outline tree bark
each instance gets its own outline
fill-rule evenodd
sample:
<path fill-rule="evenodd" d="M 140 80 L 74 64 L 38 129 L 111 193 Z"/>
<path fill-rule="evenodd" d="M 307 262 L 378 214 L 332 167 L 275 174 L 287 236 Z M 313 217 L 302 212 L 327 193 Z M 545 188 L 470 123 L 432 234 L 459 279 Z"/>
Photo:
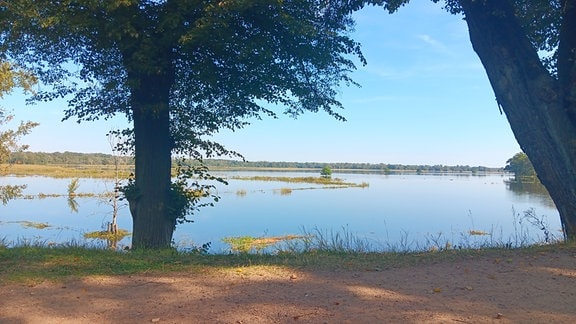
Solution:
<path fill-rule="evenodd" d="M 153 75 L 137 76 L 138 84 L 134 85 L 131 92 L 135 142 L 135 190 L 128 198 L 133 221 L 132 248 L 169 248 L 176 222 L 169 214 L 169 205 L 171 181 L 171 147 L 170 124 L 169 101 L 170 87 L 173 83 L 171 76 Z"/>
<path fill-rule="evenodd" d="M 485 68 L 499 105 L 504 111 L 518 142 L 531 161 L 542 184 L 546 187 L 558 210 L 566 240 L 576 240 L 576 174 L 574 170 L 576 159 L 576 124 L 571 115 L 567 95 L 575 91 L 574 72 L 569 82 L 571 91 L 561 88 L 558 80 L 547 71 L 514 14 L 514 10 L 509 0 L 460 0 L 464 13 L 473 47 Z M 563 24 L 574 23 L 574 17 L 564 17 Z M 557 68 L 562 69 L 560 61 Z"/>

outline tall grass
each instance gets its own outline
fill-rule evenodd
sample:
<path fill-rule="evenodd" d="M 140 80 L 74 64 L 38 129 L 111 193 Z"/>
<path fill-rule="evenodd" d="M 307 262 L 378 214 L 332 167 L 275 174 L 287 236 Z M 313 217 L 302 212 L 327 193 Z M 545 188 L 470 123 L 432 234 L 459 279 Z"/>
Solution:
<path fill-rule="evenodd" d="M 375 250 L 369 241 L 356 235 L 350 231 L 348 227 L 343 227 L 338 232 L 332 229 L 328 230 L 323 230 L 315 226 L 310 232 L 304 228 L 302 230 L 305 238 L 302 242 L 301 248 L 293 244 L 291 248 L 296 250 L 300 249 L 305 252 L 314 251 L 344 253 L 365 253 L 373 251 Z"/>
<path fill-rule="evenodd" d="M 409 231 L 402 231 L 399 240 L 395 242 L 371 240 L 351 232 L 348 227 L 342 227 L 339 231 L 331 230 L 325 230 L 315 227 L 310 231 L 303 228 L 302 240 L 291 241 L 281 247 L 292 253 L 318 251 L 344 253 L 378 253 L 382 252 L 403 253 L 416 253 L 426 251 L 432 252 L 452 250 L 486 249 L 497 248 L 512 249 L 540 245 L 557 244 L 563 241 L 560 236 L 553 235 L 546 220 L 546 215 L 538 215 L 534 209 L 529 209 L 520 214 L 513 210 L 514 233 L 508 236 L 504 235 L 502 229 L 494 226 L 487 230 L 471 229 L 467 231 L 449 235 L 441 232 L 433 233 L 428 233 L 418 237 L 411 237 Z M 538 231 L 541 235 L 534 235 L 533 229 Z"/>

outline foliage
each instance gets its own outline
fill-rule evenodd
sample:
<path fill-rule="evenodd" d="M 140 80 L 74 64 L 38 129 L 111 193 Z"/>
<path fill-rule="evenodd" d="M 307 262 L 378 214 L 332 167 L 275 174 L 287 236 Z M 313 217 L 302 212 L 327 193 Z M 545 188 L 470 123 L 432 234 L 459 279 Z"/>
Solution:
<path fill-rule="evenodd" d="M 19 87 L 26 91 L 30 91 L 32 87 L 36 82 L 36 78 L 28 72 L 19 68 L 8 62 L 0 59 L 0 100 L 6 94 L 11 93 L 14 88 Z M 0 129 L 0 175 L 3 175 L 5 171 L 1 165 L 9 161 L 10 157 L 13 152 L 21 152 L 27 149 L 27 145 L 19 144 L 20 138 L 30 132 L 32 128 L 36 127 L 39 124 L 29 121 L 20 123 L 16 130 L 7 129 L 9 130 Z M 15 186 L 9 185 L 4 186 L 0 186 L 0 199 L 3 205 L 7 204 L 9 200 L 19 197 L 26 185 Z M 12 121 L 13 115 L 9 114 L 0 106 L 0 127 L 7 124 Z"/>
<path fill-rule="evenodd" d="M 177 179 L 172 183 L 172 187 L 170 199 L 169 213 L 170 217 L 174 218 L 178 224 L 193 222 L 189 217 L 200 208 L 209 206 L 213 207 L 215 203 L 219 201 L 220 197 L 212 193 L 215 189 L 215 183 L 228 184 L 223 178 L 213 176 L 208 173 L 208 168 L 199 160 L 199 164 L 193 165 L 188 164 L 185 159 L 181 159 L 178 163 L 177 170 Z M 212 202 L 200 203 L 201 198 L 210 198 Z"/>
<path fill-rule="evenodd" d="M 37 80 L 35 76 L 28 71 L 20 68 L 9 62 L 4 60 L 0 60 L 0 99 L 6 94 L 11 93 L 14 88 L 21 88 L 26 91 L 31 91 L 33 86 L 36 84 Z"/>
<path fill-rule="evenodd" d="M 29 122 L 21 122 L 19 126 L 14 130 L 9 129 L 5 130 L 0 129 L 0 164 L 8 162 L 10 159 L 10 155 L 14 152 L 21 152 L 29 148 L 27 145 L 19 144 L 20 137 L 27 135 L 32 129 L 38 125 L 38 123 L 27 121 Z M 12 121 L 14 115 L 7 114 L 0 107 L 0 126 L 5 125 Z"/>
<path fill-rule="evenodd" d="M 321 171 L 321 173 L 320 171 L 321 177 L 328 178 L 330 178 L 332 174 L 332 171 L 330 167 L 328 166 L 324 166 Z"/>
<path fill-rule="evenodd" d="M 259 113 L 276 116 L 274 112 L 262 105 L 265 101 L 286 107 L 286 114 L 297 115 L 306 110 L 316 111 L 322 109 L 342 120 L 333 107 L 340 108 L 341 104 L 334 99 L 336 92 L 332 88 L 341 82 L 353 83 L 346 74 L 355 68 L 348 54 L 356 55 L 364 62 L 358 45 L 345 35 L 352 25 L 350 18 L 341 12 L 338 4 L 325 4 L 321 1 L 278 1 L 244 2 L 238 1 L 195 3 L 184 1 L 159 2 L 139 1 L 110 1 L 105 4 L 87 1 L 83 5 L 35 2 L 28 0 L 2 2 L 4 12 L 3 45 L 11 57 L 17 57 L 45 83 L 52 86 L 37 94 L 36 100 L 49 100 L 59 97 L 71 96 L 65 118 L 76 116 L 81 120 L 105 118 L 117 113 L 131 115 L 130 92 L 141 75 L 155 69 L 176 70 L 170 105 L 174 152 L 195 155 L 203 151 L 208 155 L 230 153 L 221 146 L 200 138 L 224 128 L 238 128 L 247 125 L 240 119 L 257 117 Z M 68 69 L 70 63 L 75 63 L 80 68 Z"/>
<path fill-rule="evenodd" d="M 0 162 L 3 163 L 9 160 L 11 152 L 17 151 L 21 151 L 26 150 L 29 146 L 20 144 L 18 142 L 21 137 L 28 134 L 31 130 L 33 128 L 38 125 L 38 123 L 30 122 L 22 122 L 16 130 L 0 130 Z M 11 115 L 4 115 L 2 111 L 0 111 L 0 125 L 6 124 L 12 120 L 13 116 Z"/>
<path fill-rule="evenodd" d="M 5 205 L 11 200 L 20 197 L 22 194 L 22 190 L 26 188 L 26 186 L 24 185 L 6 185 L 4 186 L 0 186 L 0 201 L 1 199 L 3 205 Z"/>
<path fill-rule="evenodd" d="M 32 86 L 38 81 L 30 72 L 18 68 L 9 62 L 0 58 L 0 100 L 7 94 L 11 93 L 14 88 L 19 87 L 26 91 L 31 91 Z M 22 122 L 16 130 L 0 130 L 0 164 L 7 162 L 12 152 L 20 152 L 26 150 L 28 146 L 18 144 L 18 140 L 23 136 L 28 134 L 30 130 L 39 124 L 31 122 Z M 7 112 L 0 106 L 0 126 L 7 124 L 12 121 L 13 115 L 5 113 Z"/>
<path fill-rule="evenodd" d="M 176 173 L 176 179 L 172 184 L 170 195 L 170 200 L 168 217 L 176 224 L 194 222 L 189 217 L 196 211 L 203 207 L 212 206 L 221 198 L 211 192 L 215 189 L 215 183 L 228 184 L 224 179 L 210 175 L 206 166 L 200 160 L 195 164 L 186 163 L 186 159 L 181 159 L 177 162 Z M 130 177 L 126 185 L 118 187 L 127 200 L 135 200 L 139 199 L 140 195 L 139 191 L 135 184 L 133 177 Z M 202 198 L 210 198 L 212 202 L 200 203 Z"/>
<path fill-rule="evenodd" d="M 292 117 L 307 111 L 324 111 L 340 120 L 345 120 L 336 110 L 343 107 L 336 99 L 338 86 L 354 84 L 348 74 L 355 69 L 353 58 L 365 63 L 358 44 L 347 36 L 353 25 L 345 3 L 321 0 L 205 1 L 145 1 L 127 0 L 64 2 L 21 0 L 0 1 L 0 44 L 7 57 L 19 61 L 47 86 L 34 99 L 43 101 L 66 97 L 70 108 L 65 113 L 65 119 L 76 117 L 80 121 L 88 121 L 123 113 L 133 122 L 135 128 L 123 131 L 123 135 L 131 135 L 124 148 L 134 151 L 136 165 L 133 184 L 143 199 L 129 200 L 134 220 L 133 242 L 137 245 L 165 247 L 170 243 L 167 229 L 174 217 L 182 220 L 182 213 L 196 203 L 197 195 L 183 189 L 186 185 L 178 181 L 172 187 L 169 183 L 170 154 L 201 160 L 206 157 L 238 154 L 207 138 L 223 128 L 235 130 L 262 116 L 277 116 L 277 109 Z M 157 233 L 147 232 L 148 228 L 157 228 Z"/>
<path fill-rule="evenodd" d="M 505 163 L 507 163 L 504 169 L 505 171 L 514 172 L 516 181 L 530 180 L 534 180 L 536 176 L 536 173 L 533 166 L 528 157 L 525 153 L 521 152 L 516 154 Z"/>

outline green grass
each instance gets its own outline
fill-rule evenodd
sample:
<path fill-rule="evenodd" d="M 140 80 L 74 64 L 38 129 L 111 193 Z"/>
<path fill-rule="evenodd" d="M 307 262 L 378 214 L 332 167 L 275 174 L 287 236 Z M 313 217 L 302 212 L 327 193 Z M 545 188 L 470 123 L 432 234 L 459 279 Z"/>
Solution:
<path fill-rule="evenodd" d="M 396 253 L 360 253 L 313 250 L 299 253 L 285 252 L 274 254 L 251 254 L 243 253 L 223 255 L 178 252 L 174 250 L 117 251 L 84 247 L 72 244 L 61 246 L 25 245 L 9 248 L 0 244 L 0 284 L 11 282 L 33 283 L 44 281 L 58 281 L 89 276 L 106 275 L 152 274 L 159 273 L 166 274 L 182 272 L 193 273 L 257 266 L 280 266 L 308 270 L 329 270 L 378 271 L 394 268 L 443 262 L 450 262 L 474 257 L 485 256 L 504 259 L 519 255 L 533 255 L 537 253 L 552 252 L 563 249 L 576 249 L 576 245 L 559 244 L 512 249 L 497 248 L 453 250 L 430 252 Z"/>

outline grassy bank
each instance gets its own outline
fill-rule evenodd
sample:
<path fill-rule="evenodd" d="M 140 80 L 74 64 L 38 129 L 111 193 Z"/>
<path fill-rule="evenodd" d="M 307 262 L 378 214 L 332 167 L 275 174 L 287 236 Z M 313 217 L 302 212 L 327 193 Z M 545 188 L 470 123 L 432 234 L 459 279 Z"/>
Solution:
<path fill-rule="evenodd" d="M 6 175 L 21 176 L 42 176 L 58 178 L 114 178 L 116 175 L 116 171 L 114 165 L 32 165 L 16 164 L 8 166 L 2 165 L 1 167 L 6 170 Z M 121 178 L 126 178 L 133 172 L 133 166 L 129 165 L 121 165 L 119 168 Z"/>
<path fill-rule="evenodd" d="M 12 282 L 32 283 L 46 280 L 55 281 L 97 275 L 120 275 L 189 272 L 189 273 L 262 266 L 278 266 L 309 270 L 332 271 L 346 270 L 359 271 L 383 271 L 387 269 L 417 265 L 423 265 L 440 262 L 451 262 L 479 257 L 488 257 L 504 261 L 513 256 L 524 255 L 528 256 L 568 249 L 576 251 L 576 244 L 554 244 L 556 245 L 536 246 L 514 249 L 495 248 L 451 250 L 432 252 L 396 253 L 344 253 L 332 251 L 311 251 L 299 253 L 259 254 L 245 254 L 212 255 L 195 252 L 178 252 L 174 250 L 152 251 L 125 251 L 121 252 L 70 245 L 50 247 L 46 246 L 28 245 L 9 248 L 0 245 L 0 284 Z"/>

